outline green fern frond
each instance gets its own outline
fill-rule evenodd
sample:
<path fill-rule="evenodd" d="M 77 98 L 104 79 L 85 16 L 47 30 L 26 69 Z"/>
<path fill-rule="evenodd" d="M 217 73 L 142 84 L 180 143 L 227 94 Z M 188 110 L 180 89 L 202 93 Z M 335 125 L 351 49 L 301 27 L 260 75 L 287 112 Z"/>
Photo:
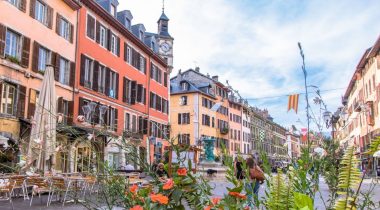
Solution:
<path fill-rule="evenodd" d="M 270 196 L 267 202 L 267 205 L 268 209 L 276 209 L 280 210 L 287 209 L 286 206 L 287 206 L 286 203 L 285 198 L 286 200 L 286 188 L 285 181 L 284 177 L 280 171 L 279 170 L 278 174 L 272 177 L 272 183 L 269 194 Z"/>
<path fill-rule="evenodd" d="M 352 203 L 354 200 L 351 195 L 353 190 L 357 187 L 360 182 L 360 176 L 361 174 L 357 166 L 358 166 L 359 162 L 354 153 L 354 147 L 349 147 L 345 153 L 342 159 L 341 164 L 339 171 L 339 182 L 338 187 L 339 189 L 338 194 L 341 195 L 335 204 L 334 209 L 337 210 L 342 210 L 351 209 Z"/>
<path fill-rule="evenodd" d="M 375 152 L 380 150 L 380 137 L 375 137 L 377 138 L 373 139 L 370 145 L 368 152 L 371 155 L 373 155 Z"/>

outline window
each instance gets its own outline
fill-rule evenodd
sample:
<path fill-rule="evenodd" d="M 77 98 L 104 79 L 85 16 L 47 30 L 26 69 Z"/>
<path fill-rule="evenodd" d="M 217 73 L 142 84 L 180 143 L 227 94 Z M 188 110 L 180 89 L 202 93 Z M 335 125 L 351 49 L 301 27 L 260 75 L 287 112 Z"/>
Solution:
<path fill-rule="evenodd" d="M 104 66 L 100 65 L 99 64 L 98 75 L 98 90 L 99 92 L 104 94 L 105 92 L 105 88 L 106 72 L 106 68 Z"/>
<path fill-rule="evenodd" d="M 66 40 L 70 40 L 71 37 L 70 36 L 71 30 L 70 32 L 71 28 L 71 24 L 68 21 L 63 18 L 60 17 L 59 24 L 60 24 L 59 29 L 59 35 L 66 39 Z"/>
<path fill-rule="evenodd" d="M 51 64 L 51 52 L 45 48 L 41 47 L 39 48 L 38 65 L 38 70 L 42 72 L 44 72 L 47 64 Z"/>
<path fill-rule="evenodd" d="M 20 0 L 8 0 L 8 2 L 9 2 L 14 5 L 14 6 L 19 7 L 20 2 L 18 1 Z"/>
<path fill-rule="evenodd" d="M 108 115 L 109 119 L 108 121 L 109 123 L 109 129 L 115 131 L 117 130 L 117 109 L 116 109 L 112 107 L 108 110 L 109 114 L 109 117 Z"/>
<path fill-rule="evenodd" d="M 111 6 L 110 11 L 113 16 L 116 16 L 116 8 L 112 3 Z"/>
<path fill-rule="evenodd" d="M 180 101 L 180 105 L 187 105 L 187 96 L 181 96 Z"/>
<path fill-rule="evenodd" d="M 70 62 L 67 60 L 61 57 L 60 59 L 59 70 L 59 82 L 66 85 L 69 85 L 70 81 L 69 82 L 70 76 Z"/>
<path fill-rule="evenodd" d="M 117 153 L 108 153 L 108 166 L 111 168 L 115 169 L 119 168 L 119 154 Z"/>
<path fill-rule="evenodd" d="M 131 93 L 131 81 L 129 80 L 130 79 L 124 78 L 123 89 L 123 102 L 125 102 L 130 103 Z"/>
<path fill-rule="evenodd" d="M 132 115 L 132 126 L 131 131 L 134 133 L 138 132 L 137 131 L 137 119 L 136 115 Z"/>
<path fill-rule="evenodd" d="M 46 25 L 47 23 L 47 9 L 46 5 L 41 2 L 37 0 L 35 3 L 35 19 L 42 23 Z"/>
<path fill-rule="evenodd" d="M 84 81 L 84 86 L 88 88 L 92 88 L 93 69 L 93 60 L 89 59 L 90 58 L 85 58 Z"/>
<path fill-rule="evenodd" d="M 140 68 L 139 69 L 143 72 L 145 72 L 145 60 L 143 56 L 140 56 Z"/>
<path fill-rule="evenodd" d="M 126 59 L 128 59 L 125 61 L 128 61 L 126 62 L 130 64 L 132 59 L 131 56 L 131 49 L 128 45 L 127 49 L 126 53 L 127 53 Z"/>
<path fill-rule="evenodd" d="M 210 126 L 210 116 L 203 114 L 202 115 L 202 125 Z"/>
<path fill-rule="evenodd" d="M 113 98 L 116 98 L 116 93 L 117 89 L 116 85 L 117 81 L 116 82 L 117 78 L 116 73 L 112 71 L 110 71 L 110 78 L 109 85 L 110 83 L 109 89 L 110 93 L 109 91 L 109 96 Z"/>
<path fill-rule="evenodd" d="M 190 124 L 190 113 L 178 113 L 178 124 Z"/>
<path fill-rule="evenodd" d="M 110 51 L 115 55 L 117 55 L 117 40 L 115 35 L 113 33 L 111 36 L 111 42 Z"/>
<path fill-rule="evenodd" d="M 189 88 L 189 84 L 186 82 L 182 82 L 181 85 L 181 87 L 183 91 L 187 91 Z"/>
<path fill-rule="evenodd" d="M 11 57 L 20 60 L 21 56 L 21 36 L 18 34 L 8 29 L 6 32 L 6 39 L 5 54 L 7 57 Z"/>
<path fill-rule="evenodd" d="M 124 128 L 125 131 L 129 131 L 131 127 L 130 120 L 130 114 L 129 113 L 125 113 L 125 117 L 124 121 L 125 119 Z"/>
<path fill-rule="evenodd" d="M 164 99 L 162 99 L 162 112 L 164 113 L 168 113 L 168 101 Z"/>
<path fill-rule="evenodd" d="M 106 27 L 100 26 L 99 33 L 99 43 L 101 46 L 106 48 L 107 46 L 106 47 L 107 41 L 107 32 L 105 28 Z"/>
<path fill-rule="evenodd" d="M 190 145 L 190 134 L 179 134 L 178 137 L 178 143 L 182 145 Z"/>
<path fill-rule="evenodd" d="M 150 95 L 150 107 L 156 109 L 156 95 L 155 94 L 151 92 Z"/>
<path fill-rule="evenodd" d="M 143 40 L 144 36 L 144 32 L 140 30 L 139 36 L 140 34 L 140 39 Z"/>
<path fill-rule="evenodd" d="M 16 94 L 16 87 L 12 85 L 7 83 L 3 83 L 2 85 L 1 102 L 1 113 L 11 115 L 15 115 L 15 109 L 14 111 L 15 106 Z"/>

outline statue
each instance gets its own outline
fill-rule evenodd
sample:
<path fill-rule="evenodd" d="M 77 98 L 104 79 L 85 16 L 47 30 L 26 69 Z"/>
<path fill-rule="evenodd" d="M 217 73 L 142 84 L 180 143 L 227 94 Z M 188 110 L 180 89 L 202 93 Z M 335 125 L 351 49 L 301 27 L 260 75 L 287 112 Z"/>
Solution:
<path fill-rule="evenodd" d="M 204 144 L 205 154 L 206 161 L 210 162 L 214 162 L 215 157 L 214 154 L 213 149 L 214 151 L 214 145 L 215 139 L 211 138 L 204 138 L 203 140 Z"/>

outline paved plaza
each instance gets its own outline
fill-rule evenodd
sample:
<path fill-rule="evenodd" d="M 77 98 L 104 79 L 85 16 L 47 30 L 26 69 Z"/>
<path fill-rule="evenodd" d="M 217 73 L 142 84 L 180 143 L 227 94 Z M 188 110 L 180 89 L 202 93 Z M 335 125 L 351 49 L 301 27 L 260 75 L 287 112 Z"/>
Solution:
<path fill-rule="evenodd" d="M 36 196 L 32 206 L 30 208 L 28 200 L 24 201 L 22 198 L 18 198 L 14 199 L 14 209 L 17 210 L 35 209 L 36 210 L 57 210 L 61 209 L 68 210 L 78 210 L 87 209 L 83 205 L 79 204 L 66 204 L 63 208 L 61 203 L 57 203 L 52 202 L 51 206 L 46 207 L 47 195 L 44 195 L 41 202 L 39 198 Z M 220 197 L 224 195 L 227 191 L 226 187 L 232 187 L 232 185 L 223 181 L 217 180 L 219 181 L 210 181 L 210 185 L 214 187 L 213 194 L 216 197 Z M 323 198 L 326 202 L 328 199 L 328 190 L 327 186 L 321 178 L 320 188 Z M 318 193 L 315 199 L 315 209 L 321 210 L 325 209 L 321 198 Z M 373 198 L 375 202 L 380 202 L 380 181 L 375 188 L 373 193 L 374 197 Z M 11 209 L 10 205 L 8 201 L 0 201 L 0 209 L 3 210 Z M 365 192 L 369 187 L 372 180 L 370 179 L 365 179 L 363 183 L 362 192 Z M 264 192 L 265 190 L 265 184 L 261 186 L 259 196 L 262 197 L 266 194 Z"/>

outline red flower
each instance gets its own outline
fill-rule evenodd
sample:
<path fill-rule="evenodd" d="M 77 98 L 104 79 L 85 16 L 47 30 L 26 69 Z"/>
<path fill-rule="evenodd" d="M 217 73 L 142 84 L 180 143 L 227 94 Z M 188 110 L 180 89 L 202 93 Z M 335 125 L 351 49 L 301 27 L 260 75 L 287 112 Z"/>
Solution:
<path fill-rule="evenodd" d="M 139 206 L 141 205 L 137 205 L 129 209 L 132 210 L 143 210 L 143 207 Z"/>
<path fill-rule="evenodd" d="M 177 174 L 180 176 L 186 176 L 187 172 L 187 169 L 185 168 L 180 168 L 177 170 Z"/>
<path fill-rule="evenodd" d="M 246 210 L 250 210 L 250 208 L 251 207 L 247 206 L 243 209 Z"/>
<path fill-rule="evenodd" d="M 151 194 L 150 197 L 152 201 L 153 202 L 162 204 L 167 205 L 169 201 L 168 197 L 161 194 Z"/>
<path fill-rule="evenodd" d="M 239 198 L 244 200 L 247 199 L 246 195 L 238 193 L 239 192 L 229 192 L 229 196 L 230 195 L 234 197 Z"/>
<path fill-rule="evenodd" d="M 213 205 L 216 205 L 220 202 L 221 198 L 215 197 L 211 199 L 213 200 L 212 201 Z"/>
<path fill-rule="evenodd" d="M 137 192 L 138 188 L 139 187 L 135 184 L 133 185 L 129 188 L 129 190 L 130 192 L 135 193 Z"/>
<path fill-rule="evenodd" d="M 167 181 L 163 186 L 163 190 L 169 190 L 173 188 L 174 187 L 174 183 L 172 179 L 168 179 Z"/>

